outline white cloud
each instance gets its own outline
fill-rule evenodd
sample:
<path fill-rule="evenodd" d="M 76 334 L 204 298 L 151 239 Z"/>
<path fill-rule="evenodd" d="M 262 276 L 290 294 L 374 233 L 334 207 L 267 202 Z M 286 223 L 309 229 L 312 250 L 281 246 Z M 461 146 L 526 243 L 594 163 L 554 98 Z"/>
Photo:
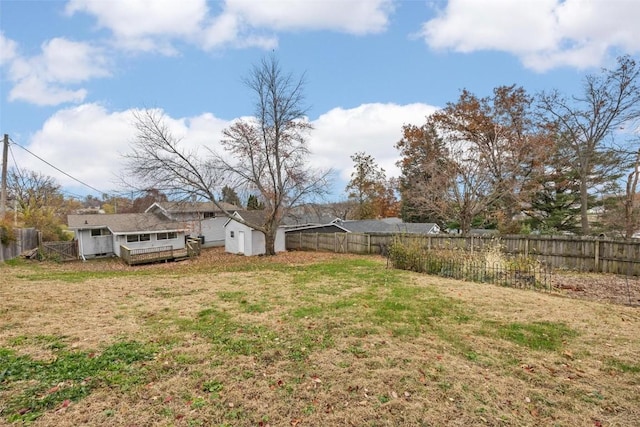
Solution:
<path fill-rule="evenodd" d="M 99 104 L 84 104 L 71 108 L 63 109 L 51 116 L 29 141 L 27 148 L 34 153 L 78 179 L 104 192 L 112 191 L 118 188 L 117 179 L 124 164 L 123 154 L 130 152 L 130 144 L 135 136 L 133 110 L 111 112 Z M 422 125 L 427 115 L 434 111 L 435 107 L 423 104 L 396 105 L 392 104 L 366 104 L 350 109 L 334 108 L 312 122 L 316 129 L 310 134 L 309 143 L 312 154 L 308 161 L 312 167 L 333 168 L 341 180 L 348 180 L 354 165 L 350 157 L 354 152 L 363 151 L 373 156 L 378 164 L 385 169 L 389 177 L 399 175 L 395 163 L 398 159 L 398 153 L 394 146 L 401 136 L 402 126 L 406 124 Z M 222 130 L 230 125 L 231 121 L 221 119 L 208 112 L 193 117 L 183 118 L 166 117 L 166 122 L 174 137 L 183 139 L 181 143 L 186 150 L 196 150 L 204 156 L 206 148 L 220 151 L 219 141 L 222 137 Z M 65 188 L 79 188 L 80 184 L 21 151 L 16 149 L 17 161 L 25 169 L 34 170 L 53 177 Z M 82 192 L 94 194 L 92 190 L 83 187 Z"/>
<path fill-rule="evenodd" d="M 266 1 L 244 0 L 226 0 L 226 7 L 227 11 L 243 17 L 251 26 L 267 28 L 278 30 L 329 30 L 353 34 L 379 33 L 385 30 L 389 22 L 389 16 L 394 10 L 392 1 L 388 0 L 296 1 Z"/>
<path fill-rule="evenodd" d="M 385 169 L 388 177 L 398 176 L 399 172 L 395 164 L 399 157 L 395 145 L 400 139 L 402 135 L 402 126 L 406 124 L 422 125 L 426 121 L 426 117 L 435 111 L 436 107 L 418 103 L 405 105 L 375 103 L 362 105 L 351 109 L 335 108 L 322 115 L 313 122 L 315 129 L 312 133 L 310 140 L 310 148 L 313 154 L 313 161 L 319 167 L 326 168 L 331 167 L 335 169 L 340 179 L 349 180 L 353 167 L 353 163 L 350 157 L 354 153 L 362 151 L 373 156 L 378 164 Z"/>
<path fill-rule="evenodd" d="M 61 38 L 54 38 L 42 44 L 41 49 L 41 54 L 30 58 L 24 58 L 15 54 L 9 64 L 8 78 L 14 85 L 9 94 L 9 101 L 20 100 L 40 105 L 56 105 L 67 102 L 82 102 L 87 94 L 85 89 L 73 89 L 66 86 L 84 82 L 92 78 L 109 76 L 108 62 L 100 49 L 86 43 L 76 42 Z"/>
<path fill-rule="evenodd" d="M 99 27 L 108 29 L 113 33 L 119 46 L 128 50 L 159 51 L 166 53 L 175 53 L 167 41 L 173 38 L 184 38 L 188 39 L 198 33 L 202 22 L 207 17 L 208 9 L 206 0 L 170 1 L 146 0 L 120 1 L 70 0 L 66 8 L 67 15 L 72 15 L 79 12 L 83 12 L 95 16 Z"/>
<path fill-rule="evenodd" d="M 13 60 L 16 55 L 17 46 L 16 42 L 10 39 L 5 37 L 3 32 L 0 30 L 0 67 L 8 63 Z"/>
<path fill-rule="evenodd" d="M 473 0 L 449 0 L 445 8 L 439 11 L 437 17 L 425 23 L 421 33 L 428 45 L 435 49 L 448 49 L 465 53 L 482 50 L 493 50 L 509 52 L 519 57 L 525 66 L 540 71 L 560 66 L 586 68 L 602 64 L 609 52 L 620 50 L 632 54 L 640 51 L 640 28 L 637 24 L 640 13 L 640 2 L 628 0 L 612 1 L 585 0 L 488 0 L 480 2 Z"/>
<path fill-rule="evenodd" d="M 114 187 L 115 173 L 119 170 L 120 154 L 127 145 L 133 131 L 131 111 L 110 113 L 98 104 L 85 104 L 76 107 L 60 110 L 50 117 L 34 135 L 28 145 L 30 151 L 79 180 L 106 193 Z M 51 168 L 31 156 L 23 155 L 18 161 L 22 168 L 37 171 L 53 177 L 64 188 L 80 187 L 79 183 Z M 95 192 L 87 188 L 82 188 L 85 192 L 95 194 Z"/>
<path fill-rule="evenodd" d="M 57 85 L 48 83 L 44 81 L 37 76 L 27 76 L 18 80 L 10 91 L 9 96 L 9 101 L 20 100 L 42 106 L 53 106 L 69 102 L 79 103 L 83 101 L 88 93 L 85 89 L 72 90 Z"/>
<path fill-rule="evenodd" d="M 258 47 L 264 49 L 271 49 L 276 47 L 278 42 L 276 36 L 268 36 L 256 34 L 250 31 L 247 33 L 246 25 L 242 24 L 242 19 L 236 14 L 224 12 L 211 20 L 211 21 L 203 30 L 201 34 L 202 43 L 202 47 L 207 50 L 231 46 L 239 48 Z"/>
<path fill-rule="evenodd" d="M 130 144 L 135 136 L 133 110 L 111 112 L 99 104 L 84 104 L 74 107 L 60 110 L 50 117 L 29 141 L 27 148 L 35 154 L 79 180 L 103 192 L 109 192 L 120 188 L 118 179 L 124 164 L 123 155 L 130 151 Z M 183 140 L 182 145 L 188 150 L 201 149 L 206 146 L 211 146 L 221 139 L 221 131 L 230 123 L 206 113 L 192 118 L 176 118 L 166 117 L 166 122 L 174 136 Z M 83 193 L 96 194 L 93 190 L 89 189 L 31 156 L 21 150 L 14 150 L 18 163 L 24 169 L 37 171 L 53 177 L 64 188 L 79 188 Z"/>
<path fill-rule="evenodd" d="M 390 16 L 394 9 L 393 0 L 337 0 L 325 2 L 300 0 L 278 1 L 226 0 L 215 13 L 209 10 L 206 0 L 168 1 L 149 0 L 111 1 L 87 0 L 70 0 L 66 8 L 67 14 L 85 13 L 96 17 L 98 27 L 112 32 L 116 46 L 121 49 L 131 51 L 152 51 L 174 56 L 178 51 L 172 44 L 178 40 L 197 44 L 207 50 L 228 47 L 244 48 L 257 46 L 266 50 L 277 46 L 277 38 L 271 33 L 275 31 L 303 31 L 326 30 L 359 35 L 382 32 L 387 28 Z"/>

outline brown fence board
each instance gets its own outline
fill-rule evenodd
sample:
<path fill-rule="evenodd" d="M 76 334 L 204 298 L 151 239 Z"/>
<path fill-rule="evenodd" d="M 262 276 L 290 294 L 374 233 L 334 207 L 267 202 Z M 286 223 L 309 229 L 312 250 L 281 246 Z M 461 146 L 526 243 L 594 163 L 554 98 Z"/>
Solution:
<path fill-rule="evenodd" d="M 344 233 L 301 233 L 289 232 L 286 236 L 287 249 L 358 253 L 385 253 L 386 248 L 390 245 L 394 237 L 413 241 L 429 250 L 446 249 L 462 249 L 472 251 L 480 251 L 493 244 L 498 240 L 504 252 L 512 255 L 533 256 L 550 267 L 577 270 L 640 276 L 640 240 L 626 241 L 591 237 L 569 236 L 537 236 L 511 235 L 498 237 L 492 236 L 426 235 L 407 235 Z"/>

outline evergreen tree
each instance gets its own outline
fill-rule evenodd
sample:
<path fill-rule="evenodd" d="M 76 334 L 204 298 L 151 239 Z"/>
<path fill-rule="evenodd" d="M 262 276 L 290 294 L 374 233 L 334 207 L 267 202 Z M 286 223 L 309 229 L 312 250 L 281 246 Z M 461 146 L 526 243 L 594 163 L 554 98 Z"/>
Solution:
<path fill-rule="evenodd" d="M 221 191 L 222 195 L 220 201 L 224 203 L 228 203 L 239 207 L 243 206 L 236 191 L 232 188 L 228 186 L 224 186 Z"/>
<path fill-rule="evenodd" d="M 247 205 L 247 210 L 263 210 L 264 208 L 264 203 L 258 200 L 258 199 L 255 195 L 251 194 L 248 198 Z"/>

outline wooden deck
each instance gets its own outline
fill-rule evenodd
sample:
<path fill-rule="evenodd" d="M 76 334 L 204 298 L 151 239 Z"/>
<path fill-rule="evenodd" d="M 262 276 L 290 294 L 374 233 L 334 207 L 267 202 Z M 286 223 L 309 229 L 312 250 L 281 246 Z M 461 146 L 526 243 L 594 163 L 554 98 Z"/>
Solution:
<path fill-rule="evenodd" d="M 147 248 L 131 249 L 123 245 L 120 248 L 120 257 L 129 265 L 136 265 L 150 263 L 185 259 L 200 254 L 200 248 L 199 241 L 192 242 L 190 239 L 185 248 L 175 249 L 170 245 L 166 246 Z"/>

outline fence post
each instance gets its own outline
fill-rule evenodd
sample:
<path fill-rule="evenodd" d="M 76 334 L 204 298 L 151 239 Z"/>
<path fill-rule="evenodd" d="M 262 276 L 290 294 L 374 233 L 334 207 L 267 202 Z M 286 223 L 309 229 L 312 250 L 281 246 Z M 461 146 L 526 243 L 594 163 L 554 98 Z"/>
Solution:
<path fill-rule="evenodd" d="M 594 241 L 594 250 L 595 258 L 594 271 L 596 272 L 600 272 L 599 263 L 599 240 L 597 237 Z"/>
<path fill-rule="evenodd" d="M 525 239 L 525 245 L 524 252 L 525 258 L 528 257 L 529 249 L 529 239 L 527 236 Z"/>
<path fill-rule="evenodd" d="M 371 254 L 371 235 L 369 234 L 367 234 L 367 253 L 370 254 Z"/>

